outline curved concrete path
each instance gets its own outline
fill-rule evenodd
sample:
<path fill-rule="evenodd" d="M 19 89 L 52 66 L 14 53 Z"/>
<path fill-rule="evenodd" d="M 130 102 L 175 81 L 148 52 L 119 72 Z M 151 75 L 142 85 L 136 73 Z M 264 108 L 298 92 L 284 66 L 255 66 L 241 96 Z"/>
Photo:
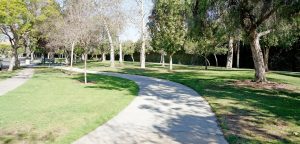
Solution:
<path fill-rule="evenodd" d="M 100 74 L 119 77 L 131 80 L 136 82 L 140 89 L 138 96 L 131 103 L 131 104 L 122 111 L 115 117 L 93 131 L 73 143 L 75 144 L 180 144 L 215 144 L 213 143 L 223 144 L 227 143 L 216 122 L 215 116 L 207 102 L 193 90 L 183 85 L 177 83 L 159 79 L 142 76 L 105 72 L 88 71 L 88 73 Z M 62 69 L 80 72 L 85 72 L 81 69 L 73 68 L 74 69 L 64 68 Z"/>
<path fill-rule="evenodd" d="M 8 92 L 13 90 L 25 83 L 27 80 L 31 78 L 34 72 L 34 70 L 30 68 L 26 68 L 26 69 L 21 70 L 17 75 L 2 81 L 0 81 L 0 96 L 1 96 L 7 93 Z"/>

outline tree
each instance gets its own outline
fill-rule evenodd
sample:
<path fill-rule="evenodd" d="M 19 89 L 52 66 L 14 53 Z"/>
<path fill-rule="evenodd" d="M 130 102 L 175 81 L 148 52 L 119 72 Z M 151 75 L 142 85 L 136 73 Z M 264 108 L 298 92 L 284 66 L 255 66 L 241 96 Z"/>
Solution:
<path fill-rule="evenodd" d="M 296 41 L 299 40 L 300 33 L 299 32 L 299 23 L 296 18 L 293 18 L 289 20 L 283 20 L 279 22 L 276 26 L 276 31 L 271 32 L 268 36 L 262 37 L 261 42 L 263 50 L 265 70 L 267 73 L 269 70 L 269 55 L 271 47 L 278 47 L 284 48 L 287 50 L 289 50 Z M 274 20 L 270 21 L 268 22 L 274 22 Z M 298 19 L 300 19 L 299 16 Z"/>
<path fill-rule="evenodd" d="M 140 14 L 141 21 L 140 22 L 141 37 L 142 45 L 141 43 L 140 58 L 140 67 L 144 69 L 145 67 L 146 56 L 145 55 L 146 52 L 145 47 L 145 22 L 144 18 L 145 20 L 144 4 L 144 0 L 136 0 L 140 8 L 139 14 Z"/>
<path fill-rule="evenodd" d="M 169 66 L 169 70 L 173 70 L 172 63 L 173 63 L 172 58 L 174 54 L 182 48 L 184 43 L 186 33 L 185 24 L 184 13 L 185 7 L 184 9 L 184 4 L 182 1 L 174 0 L 168 1 L 162 0 L 160 1 L 156 1 L 155 4 L 153 12 L 151 17 L 152 25 L 150 25 L 151 37 L 152 38 L 151 45 L 154 49 L 158 48 L 164 50 L 169 56 L 169 61 L 170 59 Z"/>
<path fill-rule="evenodd" d="M 223 12 L 221 8 L 222 5 L 218 2 L 207 0 L 198 0 L 190 2 L 186 2 L 187 9 L 186 13 L 188 21 L 188 31 L 187 40 L 185 44 L 185 49 L 186 53 L 199 55 L 204 57 L 205 63 L 205 70 L 210 63 L 207 57 L 212 54 L 215 56 L 216 66 L 218 62 L 216 55 L 218 54 L 222 54 L 226 53 L 227 49 L 225 48 L 228 35 L 229 35 L 226 27 L 223 23 L 222 16 Z"/>
<path fill-rule="evenodd" d="M 47 39 L 48 36 L 46 32 L 47 30 L 49 33 L 49 28 L 55 27 L 54 26 L 52 21 L 61 17 L 61 10 L 59 4 L 54 0 L 49 0 L 45 1 L 41 0 L 31 0 L 27 2 L 27 5 L 28 9 L 33 16 L 32 25 L 29 31 L 25 34 L 23 38 L 24 46 L 26 49 L 26 57 L 29 58 L 30 56 L 32 61 L 33 59 L 34 51 L 37 49 L 38 43 L 41 39 Z"/>
<path fill-rule="evenodd" d="M 108 39 L 110 47 L 110 57 L 111 67 L 115 67 L 115 49 L 113 39 L 115 39 L 122 29 L 124 24 L 127 22 L 124 18 L 125 18 L 124 13 L 122 10 L 121 6 L 122 0 L 98 0 L 100 1 L 95 1 L 95 13 L 96 11 L 95 18 L 103 25 L 105 32 L 106 30 L 107 35 L 106 35 Z"/>
<path fill-rule="evenodd" d="M 123 44 L 123 57 L 126 55 L 130 55 L 133 62 L 134 62 L 134 59 L 133 54 L 135 53 L 136 49 L 135 43 L 132 41 L 125 41 Z"/>
<path fill-rule="evenodd" d="M 280 21 L 284 19 L 289 18 L 296 16 L 296 13 L 299 13 L 299 9 L 300 1 L 271 0 L 258 0 L 254 1 L 244 0 L 238 1 L 230 1 L 229 5 L 231 9 L 230 11 L 234 14 L 230 16 L 232 20 L 238 20 L 240 23 L 242 28 L 248 37 L 247 38 L 250 44 L 254 64 L 255 72 L 255 82 L 265 82 L 267 81 L 265 73 L 265 67 L 263 55 L 260 43 L 260 39 L 264 36 L 268 35 L 270 32 L 275 31 L 274 26 Z M 276 18 L 276 22 L 270 23 L 267 22 L 271 20 L 272 17 Z M 264 24 L 269 23 L 268 27 Z"/>
<path fill-rule="evenodd" d="M 98 45 L 98 49 L 97 49 L 100 53 L 102 56 L 102 62 L 105 62 L 106 60 L 106 56 L 109 52 L 110 51 L 109 42 L 106 40 L 103 41 L 103 42 Z"/>
<path fill-rule="evenodd" d="M 9 71 L 12 71 L 14 66 L 17 68 L 21 65 L 18 59 L 18 49 L 20 48 L 21 42 L 22 37 L 26 34 L 31 26 L 32 20 L 32 16 L 27 7 L 25 0 L 1 0 L 0 3 L 0 28 L 2 33 L 7 36 L 10 42 L 12 49 L 13 55 L 12 53 L 9 69 Z"/>
<path fill-rule="evenodd" d="M 0 56 L 6 56 L 4 57 L 9 56 L 9 53 L 11 53 L 11 46 L 6 44 L 0 44 Z"/>
<path fill-rule="evenodd" d="M 185 44 L 185 49 L 186 53 L 191 54 L 199 55 L 203 57 L 205 62 L 205 68 L 207 71 L 208 67 L 209 63 L 210 63 L 207 57 L 212 54 L 216 55 L 217 54 L 222 54 L 226 53 L 227 49 L 224 44 L 225 40 L 224 36 L 225 35 L 221 36 L 215 33 L 210 29 L 212 28 L 207 28 L 204 34 L 201 38 L 196 40 L 190 39 L 187 40 Z M 215 30 L 218 30 L 218 28 L 215 28 Z M 217 64 L 217 60 L 216 58 L 216 62 Z"/>

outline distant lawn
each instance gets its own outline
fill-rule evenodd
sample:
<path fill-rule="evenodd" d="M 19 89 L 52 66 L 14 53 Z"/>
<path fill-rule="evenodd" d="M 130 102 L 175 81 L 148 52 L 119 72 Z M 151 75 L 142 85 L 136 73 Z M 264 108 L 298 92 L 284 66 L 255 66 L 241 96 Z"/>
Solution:
<path fill-rule="evenodd" d="M 8 78 L 10 78 L 16 75 L 20 70 L 16 70 L 12 72 L 6 71 L 7 70 L 4 70 L 0 71 L 0 81 L 4 80 Z"/>
<path fill-rule="evenodd" d="M 19 88 L 0 97 L 0 143 L 70 143 L 76 140 L 82 136 L 93 130 L 114 116 L 130 103 L 137 94 L 138 88 L 134 82 L 119 78 L 97 75 L 88 75 L 89 85 L 82 84 L 83 76 L 78 74 L 69 75 L 58 70 L 46 69 L 37 69 L 33 78 Z"/>
<path fill-rule="evenodd" d="M 169 72 L 166 68 L 162 68 L 159 64 L 149 63 L 148 62 L 146 70 L 139 69 L 139 63 L 126 62 L 122 68 L 117 62 L 117 68 L 109 68 L 109 62 L 104 63 L 98 62 L 90 62 L 88 65 L 89 69 L 101 71 L 111 71 L 155 77 L 169 80 L 184 84 L 194 89 L 208 101 L 216 114 L 220 125 L 229 143 L 239 144 L 250 143 L 300 143 L 300 77 L 299 73 L 291 72 L 270 72 L 267 76 L 270 81 L 285 83 L 289 86 L 296 88 L 293 90 L 271 89 L 256 88 L 245 86 L 238 86 L 234 85 L 234 81 L 241 80 L 251 80 L 254 75 L 254 71 L 249 69 L 237 69 L 227 70 L 224 68 L 219 68 L 211 67 L 207 70 L 200 66 L 194 66 L 174 65 L 174 72 Z M 78 64 L 78 67 L 82 67 L 82 64 Z"/>

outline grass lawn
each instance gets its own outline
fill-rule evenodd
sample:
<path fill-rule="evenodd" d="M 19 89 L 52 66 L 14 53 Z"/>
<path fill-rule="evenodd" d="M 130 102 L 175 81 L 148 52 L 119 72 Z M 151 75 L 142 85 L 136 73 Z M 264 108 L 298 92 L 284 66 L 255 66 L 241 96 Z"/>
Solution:
<path fill-rule="evenodd" d="M 134 82 L 119 78 L 96 75 L 88 75 L 89 84 L 84 86 L 82 75 L 76 74 L 71 75 L 57 70 L 43 68 L 41 69 L 36 69 L 34 77 L 17 89 L 8 93 L 0 98 L 0 143 L 70 143 L 91 131 L 113 117 L 131 102 L 138 92 L 138 87 Z"/>
<path fill-rule="evenodd" d="M 249 69 L 237 69 L 227 70 L 224 68 L 216 68 L 212 67 L 207 70 L 200 66 L 194 66 L 174 65 L 174 71 L 170 72 L 166 68 L 162 68 L 159 64 L 147 64 L 147 69 L 143 70 L 138 68 L 139 64 L 135 63 L 126 62 L 122 68 L 118 63 L 117 68 L 109 68 L 109 63 L 94 62 L 90 62 L 87 68 L 100 71 L 111 71 L 148 76 L 166 79 L 187 85 L 195 90 L 209 102 L 218 119 L 219 124 L 223 131 L 229 143 L 237 143 L 241 144 L 248 143 L 300 143 L 300 73 L 284 72 L 270 72 L 266 75 L 270 81 L 285 83 L 290 87 L 294 87 L 292 90 L 276 89 L 270 88 L 270 89 L 245 86 L 239 86 L 235 85 L 235 81 L 240 80 L 251 80 L 254 75 L 254 71 Z M 82 64 L 78 64 L 78 67 L 82 67 Z"/>
<path fill-rule="evenodd" d="M 0 72 L 0 81 L 4 80 L 8 78 L 10 78 L 16 75 L 20 70 L 16 70 L 12 72 L 9 72 L 5 70 L 1 71 Z"/>

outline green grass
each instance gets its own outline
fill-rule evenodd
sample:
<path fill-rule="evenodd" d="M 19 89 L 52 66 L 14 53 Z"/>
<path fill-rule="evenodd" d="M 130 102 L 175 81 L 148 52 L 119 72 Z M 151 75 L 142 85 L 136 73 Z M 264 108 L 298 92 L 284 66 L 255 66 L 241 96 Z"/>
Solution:
<path fill-rule="evenodd" d="M 294 90 L 270 89 L 256 88 L 245 86 L 237 86 L 233 84 L 234 81 L 241 80 L 251 80 L 254 75 L 254 71 L 249 69 L 237 69 L 227 70 L 224 68 L 219 68 L 211 67 L 207 70 L 200 66 L 194 66 L 174 65 L 174 71 L 170 72 L 166 68 L 162 68 L 159 64 L 150 63 L 146 64 L 148 68 L 144 70 L 138 68 L 139 63 L 133 63 L 127 62 L 122 66 L 118 64 L 116 68 L 109 68 L 109 63 L 91 62 L 87 65 L 89 69 L 101 71 L 111 71 L 148 76 L 166 79 L 187 85 L 195 90 L 207 100 L 216 114 L 218 119 L 218 122 L 223 131 L 225 136 L 229 143 L 238 144 L 251 143 L 300 143 L 300 77 L 299 73 L 285 72 L 271 72 L 267 74 L 268 80 L 276 82 L 285 83 L 292 87 L 296 87 Z M 78 64 L 78 67 L 82 67 L 82 64 Z"/>
<path fill-rule="evenodd" d="M 3 70 L 4 71 L 0 71 L 0 81 L 4 80 L 8 78 L 10 78 L 16 75 L 20 70 L 15 70 L 11 72 Z"/>
<path fill-rule="evenodd" d="M 138 91 L 138 87 L 134 82 L 119 78 L 97 75 L 88 75 L 89 85 L 82 84 L 83 79 L 82 75 L 64 73 L 58 70 L 46 69 L 37 69 L 33 78 L 19 88 L 0 97 L 0 143 L 70 143 L 91 131 L 113 117 L 131 102 Z"/>

